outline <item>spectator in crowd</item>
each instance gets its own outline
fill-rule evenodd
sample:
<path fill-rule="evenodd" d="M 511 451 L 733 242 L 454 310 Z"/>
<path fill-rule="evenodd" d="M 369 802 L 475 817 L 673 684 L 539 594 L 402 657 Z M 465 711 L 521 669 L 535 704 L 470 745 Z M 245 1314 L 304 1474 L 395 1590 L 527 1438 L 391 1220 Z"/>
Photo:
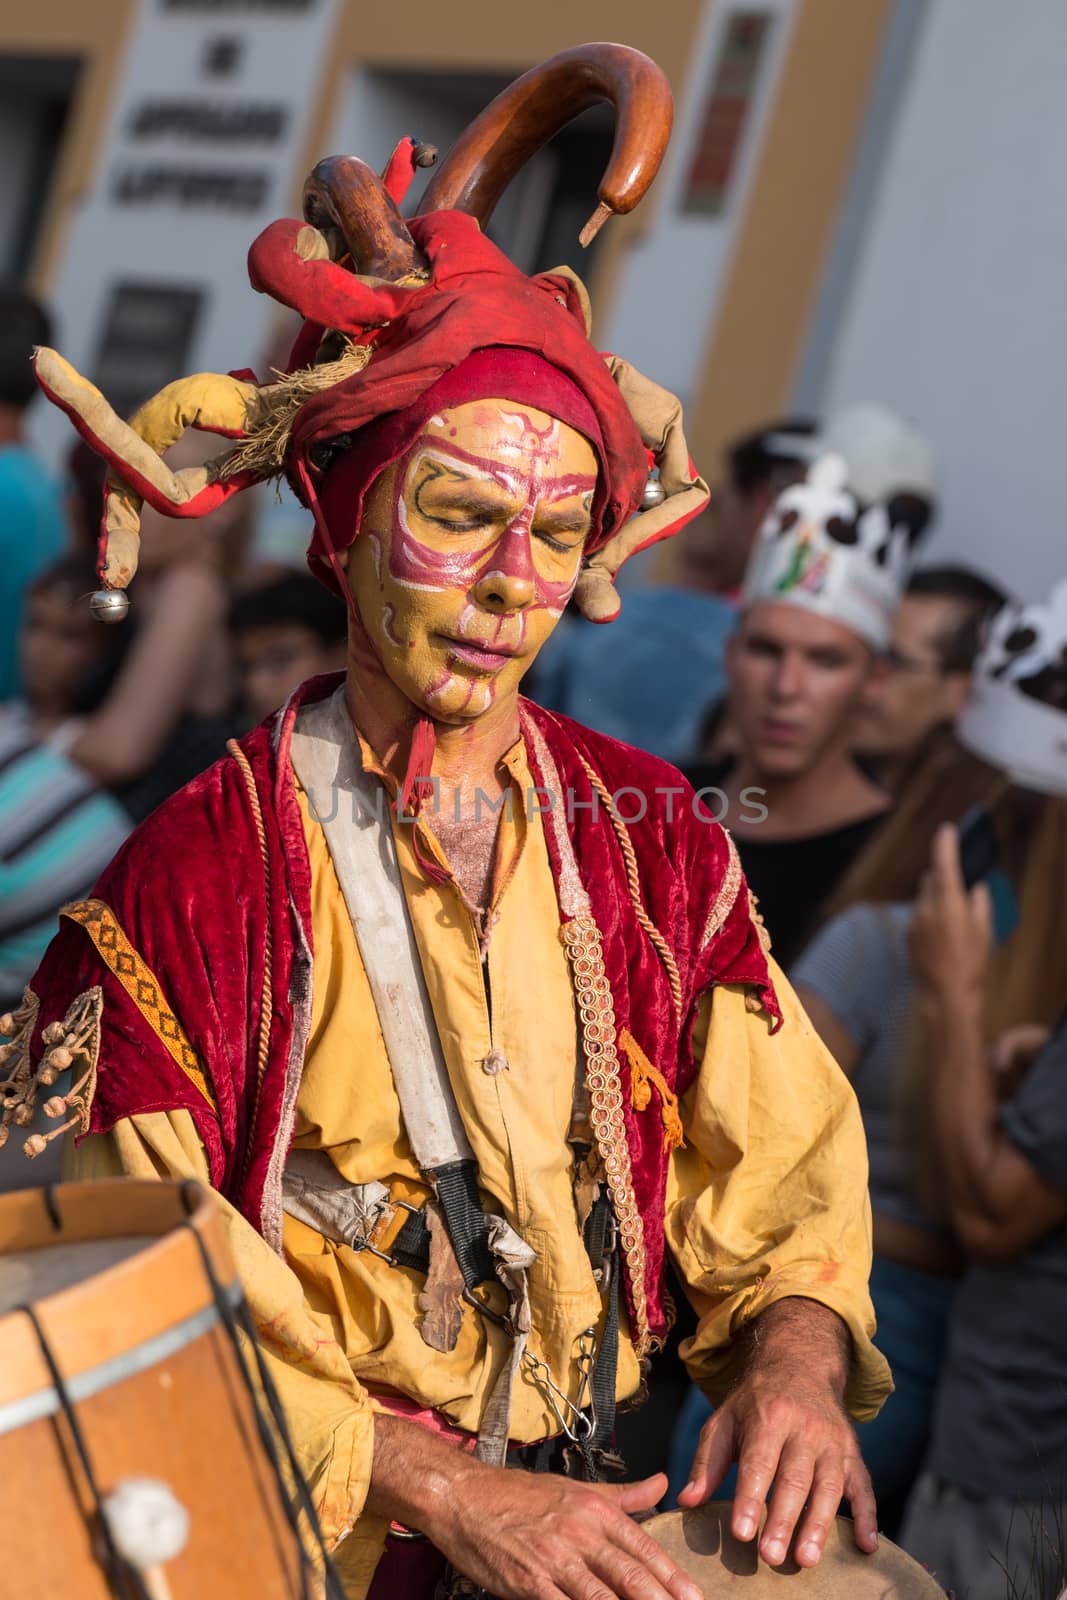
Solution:
<path fill-rule="evenodd" d="M 911 548 L 922 538 L 936 509 L 936 481 L 933 454 L 927 441 L 911 423 L 886 408 L 875 404 L 860 404 L 836 413 L 819 433 L 795 438 L 791 446 L 807 465 L 827 452 L 839 455 L 848 463 L 849 487 L 862 507 L 883 502 L 889 509 L 893 525 L 905 528 Z M 737 738 L 725 699 L 704 705 L 694 761 L 712 762 L 737 752 Z M 734 541 L 728 547 L 736 552 L 742 547 Z M 743 549 L 752 550 L 752 536 Z"/>
<path fill-rule="evenodd" d="M 972 668 L 988 623 L 1009 598 L 1002 589 L 966 566 L 949 565 L 924 567 L 911 574 L 893 621 L 888 657 L 888 675 L 878 694 L 859 709 L 853 749 L 884 786 L 898 793 L 932 741 L 945 734 L 959 715 L 969 692 Z"/>
<path fill-rule="evenodd" d="M 846 487 L 847 466 L 839 456 L 817 460 L 806 481 L 784 492 L 764 525 L 745 580 L 740 623 L 728 646 L 729 708 L 739 752 L 725 767 L 695 767 L 687 774 L 733 832 L 750 887 L 756 895 L 779 960 L 788 968 L 802 947 L 834 885 L 883 820 L 889 797 L 856 766 L 850 748 L 853 720 L 861 700 L 881 675 L 908 544 L 907 531 L 892 525 L 885 505 L 864 506 Z"/>
<path fill-rule="evenodd" d="M 970 807 L 982 808 L 965 830 L 963 852 L 968 879 L 983 878 L 996 910 L 997 945 L 991 962 L 986 1036 L 1036 1018 L 1048 1023 L 1067 987 L 1067 920 L 1058 896 L 1067 841 L 1067 766 L 1060 778 L 1013 759 L 1010 729 L 1036 707 L 1015 690 L 1001 691 L 995 677 L 1003 650 L 981 658 L 975 689 L 959 725 L 960 741 L 936 746 L 881 834 L 842 883 L 839 904 L 854 896 L 821 931 L 793 969 L 795 983 L 812 1020 L 855 1086 L 869 1137 L 875 1253 L 872 1287 L 883 1349 L 893 1366 L 896 1388 L 877 1425 L 863 1428 L 860 1438 L 878 1497 L 882 1527 L 894 1536 L 929 1442 L 931 1413 L 962 1256 L 954 1229 L 952 1208 L 915 1156 L 917 1133 L 930 1123 L 918 1100 L 931 1070 L 936 1083 L 943 1056 L 923 1045 L 908 938 L 912 907 L 938 831 Z M 1052 752 L 1063 739 L 1048 718 L 1064 723 L 1063 712 L 1040 707 L 1038 744 Z M 1031 638 L 1010 607 L 995 627 L 998 640 Z"/>
<path fill-rule="evenodd" d="M 84 896 L 129 832 L 129 821 L 119 805 L 67 754 L 67 747 L 106 691 L 122 641 L 94 621 L 81 600 L 96 582 L 90 557 L 69 555 L 31 581 L 18 640 L 24 698 L 0 706 L 0 1014 L 15 1006 L 55 931 L 56 912 L 61 905 Z"/>
<path fill-rule="evenodd" d="M 45 311 L 34 299 L 18 288 L 0 288 L 0 562 L 4 576 L 0 617 L 0 703 L 12 699 L 18 691 L 17 635 L 28 586 L 35 575 L 61 554 L 67 539 L 61 493 L 27 446 L 24 417 L 38 390 L 30 360 L 34 346 L 51 342 L 51 324 Z"/>
<path fill-rule="evenodd" d="M 814 431 L 810 421 L 786 420 L 740 438 L 727 452 L 722 482 L 713 490 L 710 508 L 679 537 L 680 567 L 674 584 L 626 590 L 620 615 L 612 624 L 610 641 L 599 627 L 579 619 L 564 623 L 539 664 L 534 698 L 599 730 L 678 763 L 692 758 L 698 749 L 703 721 L 724 690 L 723 646 L 735 620 L 736 593 L 754 537 L 777 493 L 806 470 L 799 451 Z"/>
<path fill-rule="evenodd" d="M 923 1038 L 930 1064 L 933 1146 L 948 1212 L 970 1260 L 950 1314 L 947 1350 L 936 1402 L 928 1466 L 913 1495 L 901 1539 L 951 1590 L 972 1600 L 999 1600 L 1005 1595 L 1057 1600 L 1067 1583 L 1067 1029 L 1062 1016 L 1051 1037 L 1045 1019 L 1067 992 L 1067 923 L 1061 891 L 1067 867 L 1067 803 L 1058 798 L 1040 819 L 1030 875 L 1045 912 L 1040 932 L 1056 941 L 1039 954 L 1025 989 L 1038 997 L 1032 1021 L 1000 1035 L 989 1055 L 987 1009 L 997 1007 L 998 962 L 990 897 L 966 892 L 954 832 L 944 829 L 912 922 L 910 945 Z M 1001 1083 L 1023 1080 L 1002 1103 Z"/>
<path fill-rule="evenodd" d="M 292 690 L 308 678 L 345 668 L 347 651 L 347 609 L 342 601 L 306 572 L 277 578 L 237 595 L 230 608 L 229 629 L 242 691 L 242 708 L 252 725 L 261 721 L 286 701 Z"/>

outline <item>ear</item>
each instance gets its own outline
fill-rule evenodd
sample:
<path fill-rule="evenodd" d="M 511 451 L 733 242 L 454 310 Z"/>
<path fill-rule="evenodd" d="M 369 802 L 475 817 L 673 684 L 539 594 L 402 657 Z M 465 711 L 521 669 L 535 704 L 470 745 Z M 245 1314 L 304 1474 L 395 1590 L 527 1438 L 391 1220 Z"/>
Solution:
<path fill-rule="evenodd" d="M 947 717 L 955 721 L 961 713 L 968 699 L 972 681 L 972 674 L 963 670 L 944 674 L 943 681 L 943 693 Z"/>

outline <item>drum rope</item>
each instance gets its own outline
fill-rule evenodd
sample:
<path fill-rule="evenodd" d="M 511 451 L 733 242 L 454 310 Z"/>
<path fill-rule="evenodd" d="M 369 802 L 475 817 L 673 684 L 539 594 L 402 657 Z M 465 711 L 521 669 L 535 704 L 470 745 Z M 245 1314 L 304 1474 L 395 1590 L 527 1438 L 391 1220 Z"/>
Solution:
<path fill-rule="evenodd" d="M 343 1586 L 328 1550 L 319 1519 L 298 1460 L 279 1396 L 263 1356 L 247 1305 L 242 1296 L 235 1305 L 217 1278 L 207 1247 L 192 1221 L 189 1217 L 184 1224 L 195 1240 L 220 1319 L 234 1349 L 240 1373 L 250 1397 L 260 1437 L 277 1479 L 285 1513 L 300 1552 L 302 1600 L 310 1600 L 307 1571 L 314 1566 L 305 1546 L 300 1520 L 301 1511 L 306 1519 L 322 1565 L 326 1600 L 344 1600 Z M 270 1422 L 264 1414 L 240 1338 L 242 1329 L 250 1344 L 259 1380 L 270 1416 Z M 295 1500 L 287 1485 L 277 1442 L 279 1438 L 282 1443 L 295 1491 Z M 183 1198 L 188 1209 L 191 1197 L 186 1194 Z"/>
<path fill-rule="evenodd" d="M 103 1512 L 102 1500 L 87 1443 L 78 1420 L 75 1406 L 33 1304 L 26 1303 L 19 1308 L 28 1318 L 34 1330 L 42 1356 L 49 1370 L 62 1413 L 69 1429 L 95 1510 L 103 1547 L 109 1584 L 120 1600 L 151 1600 L 139 1571 L 123 1558 L 115 1546 L 107 1516 Z"/>

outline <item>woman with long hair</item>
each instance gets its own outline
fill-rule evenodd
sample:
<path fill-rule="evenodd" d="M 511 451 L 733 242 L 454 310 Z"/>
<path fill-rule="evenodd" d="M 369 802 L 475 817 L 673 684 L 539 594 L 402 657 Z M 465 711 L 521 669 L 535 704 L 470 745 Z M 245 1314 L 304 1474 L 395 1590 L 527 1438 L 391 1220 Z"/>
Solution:
<path fill-rule="evenodd" d="M 1018 720 L 1017 693 L 990 706 L 989 655 L 980 661 L 974 692 L 954 735 L 938 742 L 885 827 L 839 887 L 833 914 L 793 970 L 794 982 L 814 1024 L 854 1083 L 868 1133 L 874 1252 L 872 1291 L 879 1322 L 879 1342 L 893 1369 L 896 1389 L 877 1422 L 861 1429 L 861 1442 L 878 1495 L 881 1526 L 896 1533 L 929 1443 L 930 1421 L 953 1297 L 966 1261 L 943 1186 L 931 1130 L 929 1045 L 920 1024 L 908 938 L 916 896 L 941 831 L 978 806 L 973 826 L 964 826 L 963 855 L 968 877 L 986 880 L 992 909 L 993 940 L 985 986 L 983 1041 L 988 1046 L 1019 1024 L 1051 1024 L 1067 996 L 1067 800 L 1052 792 L 1040 772 L 1014 770 L 1001 731 Z M 1015 625 L 1013 607 L 997 621 L 989 649 L 996 653 Z"/>

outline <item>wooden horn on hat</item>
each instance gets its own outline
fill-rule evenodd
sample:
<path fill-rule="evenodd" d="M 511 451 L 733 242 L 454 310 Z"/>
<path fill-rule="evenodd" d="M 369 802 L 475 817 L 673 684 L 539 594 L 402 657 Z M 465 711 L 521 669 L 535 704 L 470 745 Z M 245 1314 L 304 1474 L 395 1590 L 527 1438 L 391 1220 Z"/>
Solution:
<path fill-rule="evenodd" d="M 303 206 L 305 221 L 322 230 L 339 230 L 357 274 L 394 282 L 427 270 L 426 258 L 412 239 L 396 205 L 377 174 L 364 162 L 353 156 L 332 156 L 319 162 L 304 183 Z"/>
<path fill-rule="evenodd" d="M 640 51 L 615 43 L 591 43 L 559 53 L 521 76 L 499 94 L 463 133 L 429 183 L 418 213 L 455 208 L 476 217 L 483 227 L 515 174 L 552 136 L 583 111 L 600 102 L 610 102 L 616 109 L 616 132 L 611 157 L 597 190 L 599 205 L 582 230 L 580 240 L 586 246 L 611 214 L 631 212 L 648 190 L 662 161 L 673 122 L 673 98 L 663 69 Z"/>

